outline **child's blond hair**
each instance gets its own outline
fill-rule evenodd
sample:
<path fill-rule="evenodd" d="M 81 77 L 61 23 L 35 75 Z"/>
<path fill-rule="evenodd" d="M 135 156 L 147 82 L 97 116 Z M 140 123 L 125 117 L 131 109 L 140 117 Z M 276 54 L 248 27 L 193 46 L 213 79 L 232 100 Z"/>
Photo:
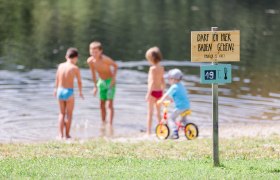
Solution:
<path fill-rule="evenodd" d="M 162 60 L 162 55 L 160 49 L 157 47 L 153 47 L 149 49 L 148 49 L 145 56 L 147 60 L 148 60 L 156 64 Z"/>
<path fill-rule="evenodd" d="M 95 41 L 94 41 L 90 43 L 90 48 L 94 48 L 93 49 L 97 48 L 101 50 L 103 49 L 101 42 Z"/>

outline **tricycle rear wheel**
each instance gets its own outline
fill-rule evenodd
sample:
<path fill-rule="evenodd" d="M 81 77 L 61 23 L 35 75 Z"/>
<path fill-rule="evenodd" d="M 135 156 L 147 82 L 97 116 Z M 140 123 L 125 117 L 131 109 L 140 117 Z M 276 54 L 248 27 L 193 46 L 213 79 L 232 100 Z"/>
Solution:
<path fill-rule="evenodd" d="M 194 123 L 189 123 L 187 124 L 186 124 L 184 132 L 185 132 L 185 135 L 188 140 L 192 140 L 198 137 L 199 133 L 198 128 Z"/>

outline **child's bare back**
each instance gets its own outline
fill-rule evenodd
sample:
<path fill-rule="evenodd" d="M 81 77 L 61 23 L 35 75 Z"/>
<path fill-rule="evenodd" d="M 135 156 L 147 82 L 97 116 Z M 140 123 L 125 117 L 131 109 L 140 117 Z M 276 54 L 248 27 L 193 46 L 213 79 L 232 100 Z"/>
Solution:
<path fill-rule="evenodd" d="M 152 87 L 151 88 L 151 91 L 160 91 L 164 90 L 164 84 L 163 80 L 164 72 L 164 67 L 163 67 L 159 64 L 151 66 L 149 70 L 148 81 L 148 86 Z"/>
<path fill-rule="evenodd" d="M 76 65 L 73 64 L 68 62 L 63 62 L 65 63 L 61 63 L 58 68 L 57 75 L 58 87 L 69 88 L 73 88 L 74 86 L 74 78 L 77 76 L 79 69 Z"/>

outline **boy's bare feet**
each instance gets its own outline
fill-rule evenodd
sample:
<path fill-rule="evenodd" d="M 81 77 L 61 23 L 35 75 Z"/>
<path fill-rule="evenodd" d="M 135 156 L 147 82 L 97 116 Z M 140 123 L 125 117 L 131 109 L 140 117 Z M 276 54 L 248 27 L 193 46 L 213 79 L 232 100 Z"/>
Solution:
<path fill-rule="evenodd" d="M 114 137 L 114 130 L 110 130 L 112 131 L 109 131 L 109 137 L 112 137 L 110 138 Z"/>
<path fill-rule="evenodd" d="M 100 129 L 99 127 L 100 133 L 100 137 L 104 137 L 106 133 L 106 122 L 102 121 L 100 125 Z"/>
<path fill-rule="evenodd" d="M 108 136 L 110 137 L 114 136 L 114 129 L 112 125 L 110 123 L 108 126 L 109 132 Z"/>
<path fill-rule="evenodd" d="M 102 121 L 100 127 L 101 129 L 105 129 L 106 127 L 106 123 L 107 125 L 106 121 Z"/>
<path fill-rule="evenodd" d="M 149 139 L 153 136 L 152 135 L 151 133 L 147 133 L 142 137 L 145 139 Z"/>
<path fill-rule="evenodd" d="M 56 140 L 63 140 L 64 137 L 59 135 L 60 136 L 56 136 Z"/>
<path fill-rule="evenodd" d="M 146 137 L 150 137 L 151 136 L 151 132 L 150 131 L 146 131 L 145 136 Z"/>

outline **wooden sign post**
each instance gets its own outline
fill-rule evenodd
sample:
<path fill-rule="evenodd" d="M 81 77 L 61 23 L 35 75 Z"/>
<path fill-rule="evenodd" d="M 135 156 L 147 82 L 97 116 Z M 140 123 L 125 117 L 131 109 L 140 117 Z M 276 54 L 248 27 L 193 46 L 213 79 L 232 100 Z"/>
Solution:
<path fill-rule="evenodd" d="M 191 61 L 194 62 L 223 62 L 236 61 L 240 61 L 240 32 L 239 30 L 231 31 L 217 31 L 217 27 L 212 27 L 212 31 L 192 31 L 191 34 Z"/>
<path fill-rule="evenodd" d="M 212 27 L 210 31 L 191 31 L 191 62 L 211 62 L 213 67 L 213 68 L 209 67 L 209 66 L 201 68 L 201 76 L 205 76 L 207 74 L 207 77 L 201 77 L 202 83 L 210 80 L 213 81 L 212 86 L 212 103 L 213 109 L 212 113 L 213 125 L 213 156 L 214 166 L 219 166 L 219 137 L 218 114 L 218 82 L 228 83 L 232 80 L 226 75 L 229 70 L 230 65 L 223 65 L 222 68 L 225 69 L 225 74 L 224 79 L 216 78 L 216 72 L 222 67 L 217 62 L 240 61 L 240 30 L 232 31 L 218 31 L 218 27 Z M 230 71 L 230 77 L 231 79 L 231 69 Z M 211 73 L 210 76 L 207 73 Z"/>

